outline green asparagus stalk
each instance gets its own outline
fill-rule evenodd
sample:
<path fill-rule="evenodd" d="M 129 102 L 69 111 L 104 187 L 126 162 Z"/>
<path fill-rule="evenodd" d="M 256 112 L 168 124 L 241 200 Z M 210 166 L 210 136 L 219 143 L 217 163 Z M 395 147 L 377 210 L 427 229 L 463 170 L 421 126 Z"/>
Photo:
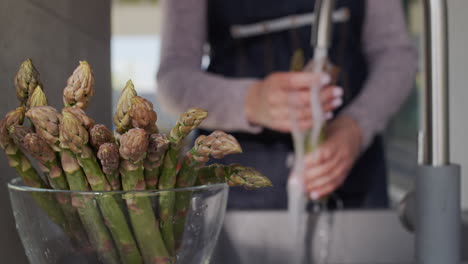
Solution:
<path fill-rule="evenodd" d="M 146 184 L 146 188 L 150 190 L 157 189 L 160 171 L 166 152 L 169 146 L 169 140 L 164 135 L 158 134 L 151 134 L 149 138 L 149 144 L 146 157 L 144 161 L 144 171 Z"/>
<path fill-rule="evenodd" d="M 59 143 L 59 128 L 61 116 L 54 107 L 45 106 L 31 108 L 26 114 L 35 127 L 36 131 L 48 144 L 54 151 L 60 154 L 62 166 L 69 184 L 70 190 L 83 191 L 89 190 L 88 184 L 81 167 L 77 166 L 78 162 L 75 156 L 71 151 L 60 148 Z M 73 204 L 77 209 L 79 216 L 88 235 L 89 240 L 96 249 L 102 259 L 106 263 L 116 263 L 118 259 L 117 254 L 113 246 L 112 239 L 105 227 L 104 223 L 101 218 L 98 208 L 84 197 L 79 196 L 72 199 Z"/>
<path fill-rule="evenodd" d="M 186 155 L 184 159 L 180 170 L 177 175 L 177 188 L 192 187 L 195 183 L 197 178 L 198 170 L 208 162 L 210 156 L 217 159 L 221 159 L 228 155 L 240 153 L 242 151 L 240 146 L 236 139 L 231 135 L 229 135 L 222 131 L 215 131 L 208 136 L 202 135 L 196 139 L 194 146 Z M 174 234 L 176 242 L 176 247 L 180 246 L 185 224 L 185 220 L 190 201 L 191 193 L 187 191 L 177 193 L 176 198 L 174 220 Z"/>
<path fill-rule="evenodd" d="M 58 161 L 55 153 L 48 145 L 38 134 L 25 131 L 21 131 L 26 129 L 21 129 L 21 126 L 14 126 L 10 128 L 10 134 L 14 134 L 14 138 L 18 138 L 18 141 L 21 141 L 20 145 L 30 154 L 37 160 L 43 171 L 47 177 L 52 188 L 59 190 L 68 190 L 69 188 L 68 184 L 65 177 L 64 173 Z M 28 133 L 24 135 L 25 132 Z"/>
<path fill-rule="evenodd" d="M 86 191 L 90 189 L 83 171 L 79 165 L 76 156 L 69 150 L 61 148 L 59 139 L 60 131 L 60 124 L 61 114 L 56 111 L 53 107 L 46 106 L 31 108 L 25 116 L 28 116 L 35 127 L 37 133 L 43 137 L 52 149 L 60 154 L 62 166 L 71 190 Z M 90 241 L 97 251 L 102 259 L 106 263 L 114 263 L 118 262 L 118 257 L 112 239 L 105 226 L 104 222 L 100 216 L 99 208 L 93 202 L 85 197 L 77 195 L 73 200 L 81 220 L 88 235 Z M 83 122 L 92 123 L 89 119 L 83 118 Z"/>
<path fill-rule="evenodd" d="M 19 106 L 16 110 L 10 111 L 0 123 L 0 146 L 6 153 L 10 166 L 16 170 L 27 186 L 31 187 L 47 189 L 48 186 L 42 179 L 34 168 L 29 160 L 14 142 L 9 135 L 9 127 L 21 124 L 23 124 L 25 108 Z M 52 194 L 45 194 L 33 193 L 32 196 L 38 204 L 46 213 L 52 221 L 59 225 L 66 233 L 72 237 L 73 235 L 66 222 L 65 217 Z"/>
<path fill-rule="evenodd" d="M 116 132 L 119 134 L 125 133 L 127 131 L 131 128 L 131 122 L 130 111 L 132 103 L 132 98 L 138 95 L 137 94 L 132 81 L 130 79 L 126 84 L 126 85 L 122 91 L 117 104 L 115 113 L 114 118 L 114 123 L 116 128 Z"/>
<path fill-rule="evenodd" d="M 121 190 L 121 183 L 119 169 L 119 157 L 120 159 L 119 151 L 119 147 L 114 143 L 105 143 L 100 145 L 97 156 L 101 163 L 103 171 L 105 175 L 111 186 L 112 190 L 116 191 L 117 190 Z"/>
<path fill-rule="evenodd" d="M 203 135 L 200 136 L 196 139 L 194 147 L 187 153 L 184 159 L 180 170 L 177 176 L 177 188 L 191 187 L 196 183 L 197 170 L 205 165 L 208 161 L 210 156 L 216 159 L 221 159 L 228 155 L 240 153 L 242 152 L 240 145 L 233 136 L 218 130 L 207 136 Z"/>
<path fill-rule="evenodd" d="M 144 259 L 146 263 L 152 263 L 156 264 L 165 263 L 172 263 L 172 261 L 160 234 L 158 221 L 155 217 L 152 209 L 150 200 L 146 197 L 138 196 L 138 194 L 132 195 L 129 194 L 125 199 L 128 207 L 130 217 L 136 237 Z M 145 157 L 148 145 L 148 135 L 144 129 L 134 128 L 123 134 L 120 140 L 120 147 L 119 151 L 122 158 L 120 169 L 122 180 L 123 189 L 128 191 L 135 190 L 146 190 L 143 169 L 143 160 Z"/>
<path fill-rule="evenodd" d="M 305 62 L 304 53 L 302 49 L 296 49 L 293 54 L 290 64 L 290 70 L 294 72 L 299 72 L 303 70 L 305 66 Z"/>
<path fill-rule="evenodd" d="M 118 146 L 114 142 L 114 137 L 111 131 L 104 125 L 100 124 L 95 124 L 89 131 L 90 139 L 90 143 L 95 151 L 97 151 L 97 156 L 102 166 L 103 171 L 107 179 L 111 186 L 111 190 L 121 190 L 120 175 L 118 171 L 119 159 Z"/>
<path fill-rule="evenodd" d="M 9 128 L 13 126 L 22 124 L 24 120 L 24 116 L 25 108 L 21 106 L 7 113 L 4 119 L 0 123 L 0 146 L 4 151 L 8 159 L 10 166 L 16 169 L 18 173 L 22 178 L 24 182 L 27 186 L 39 188 L 47 188 L 47 184 L 43 181 L 32 166 L 27 158 L 24 154 L 14 142 L 9 133 Z"/>
<path fill-rule="evenodd" d="M 45 140 L 43 140 L 37 133 L 28 133 L 23 138 L 21 146 L 36 159 L 46 175 L 47 175 L 52 188 L 62 190 L 69 190 L 69 186 L 66 179 L 65 174 L 57 157 L 55 152 L 50 147 Z M 88 239 L 86 235 L 83 231 L 83 228 L 78 216 L 76 208 L 72 206 L 72 201 L 68 194 L 61 194 L 57 197 L 65 216 L 69 227 L 69 228 L 73 233 L 73 237 L 80 246 L 88 246 Z M 13 133 L 18 133 L 18 127 Z M 14 137 L 21 137 L 17 135 Z"/>
<path fill-rule="evenodd" d="M 204 185 L 222 183 L 227 183 L 229 186 L 234 187 L 241 186 L 247 189 L 255 189 L 269 187 L 273 185 L 270 180 L 262 174 L 254 169 L 249 167 L 245 167 L 239 164 L 224 165 L 220 164 L 212 164 L 212 165 L 201 168 L 198 173 L 197 185 Z"/>
<path fill-rule="evenodd" d="M 119 258 L 115 249 L 111 236 L 107 230 L 98 208 L 94 203 L 91 198 L 85 195 L 77 194 L 72 199 L 73 205 L 77 210 L 81 220 L 86 230 L 91 243 L 95 248 L 104 263 L 120 263 Z M 71 191 L 89 191 L 90 189 L 85 176 L 74 154 L 69 150 L 63 149 L 61 157 L 61 162 L 66 175 Z"/>
<path fill-rule="evenodd" d="M 171 129 L 169 137 L 170 144 L 165 156 L 159 182 L 159 189 L 170 189 L 175 187 L 176 183 L 176 168 L 178 160 L 177 158 L 180 148 L 182 147 L 183 141 L 188 134 L 199 126 L 202 121 L 209 115 L 205 110 L 198 108 L 191 108 L 179 118 L 175 126 Z M 173 218 L 174 214 L 175 192 L 165 192 L 160 195 L 160 215 L 163 239 L 170 254 L 173 254 L 175 249 L 175 245 L 173 229 Z"/>
<path fill-rule="evenodd" d="M 80 65 L 75 69 L 72 75 L 68 78 L 66 87 L 64 88 L 63 95 L 63 101 L 65 106 L 74 106 L 82 109 L 86 109 L 88 105 L 90 100 L 94 94 L 94 79 L 91 68 L 86 61 L 80 61 Z"/>
<path fill-rule="evenodd" d="M 61 116 L 56 109 L 50 106 L 40 106 L 29 109 L 26 113 L 26 117 L 28 117 L 35 128 L 36 133 L 38 133 L 49 145 L 55 152 L 59 152 L 62 150 L 59 146 L 59 127 Z"/>
<path fill-rule="evenodd" d="M 60 124 L 60 146 L 71 151 L 76 157 L 85 174 L 90 186 L 93 191 L 105 191 L 111 189 L 104 174 L 101 169 L 92 150 L 88 145 L 88 133 L 84 123 L 72 113 L 64 110 L 62 113 L 62 121 Z M 106 224 L 109 229 L 111 234 L 118 249 L 122 261 L 126 263 L 141 263 L 141 258 L 139 254 L 138 248 L 126 221 L 125 216 L 121 210 L 118 203 L 112 195 L 101 197 L 97 200 Z"/>
<path fill-rule="evenodd" d="M 14 79 L 16 90 L 16 94 L 18 98 L 22 105 L 28 108 L 30 107 L 28 103 L 29 97 L 32 95 L 36 88 L 41 88 L 42 84 L 40 80 L 40 76 L 38 72 L 34 66 L 31 59 L 28 59 L 22 63 Z"/>

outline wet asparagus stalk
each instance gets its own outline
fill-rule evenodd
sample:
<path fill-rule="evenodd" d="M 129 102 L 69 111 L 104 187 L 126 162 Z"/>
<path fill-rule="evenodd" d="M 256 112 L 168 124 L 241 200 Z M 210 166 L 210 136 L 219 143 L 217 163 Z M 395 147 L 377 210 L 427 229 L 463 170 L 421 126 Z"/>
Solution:
<path fill-rule="evenodd" d="M 82 122 L 83 118 L 79 119 L 72 112 L 63 110 L 62 115 L 62 121 L 60 125 L 60 146 L 71 151 L 76 157 L 84 172 L 92 190 L 95 191 L 101 191 L 110 190 L 111 188 L 101 169 L 91 148 L 88 144 L 89 137 L 86 124 Z M 112 195 L 101 197 L 97 200 L 106 224 L 110 231 L 122 260 L 126 263 L 140 263 L 141 259 L 138 248 L 127 223 L 124 215 L 120 208 L 118 203 Z"/>
<path fill-rule="evenodd" d="M 213 164 L 206 167 L 201 168 L 198 173 L 197 185 L 204 185 L 222 183 L 227 183 L 229 186 L 234 187 L 240 186 L 248 189 L 255 189 L 267 187 L 273 186 L 272 185 L 271 181 L 261 173 L 254 169 L 249 167 L 245 167 L 239 164 L 224 165 L 220 164 Z"/>
<path fill-rule="evenodd" d="M 185 156 L 180 170 L 177 175 L 177 182 L 176 187 L 179 188 L 192 187 L 195 183 L 197 178 L 198 170 L 208 162 L 210 156 L 216 159 L 221 159 L 228 155 L 240 153 L 242 152 L 240 145 L 234 137 L 222 131 L 215 131 L 208 136 L 202 135 L 197 138 L 193 147 Z M 188 191 L 185 191 L 177 193 L 176 198 L 174 220 L 174 234 L 176 241 L 176 247 L 180 246 L 185 224 L 185 220 L 190 201 L 191 193 Z"/>
<path fill-rule="evenodd" d="M 42 89 L 42 84 L 40 80 L 40 76 L 38 72 L 33 64 L 31 59 L 27 59 L 21 64 L 19 69 L 14 79 L 16 89 L 16 93 L 17 97 L 23 106 L 25 106 L 28 110 L 30 107 L 28 101 L 30 97 L 36 89 Z"/>
<path fill-rule="evenodd" d="M 90 100 L 94 94 L 94 78 L 90 65 L 85 61 L 80 61 L 80 65 L 75 69 L 72 75 L 68 78 L 66 87 L 64 88 L 63 95 L 63 101 L 65 106 L 74 106 L 82 109 L 86 109 L 88 105 Z"/>
<path fill-rule="evenodd" d="M 161 172 L 159 183 L 159 189 L 170 189 L 175 187 L 176 183 L 176 168 L 178 160 L 177 159 L 181 146 L 182 148 L 183 141 L 188 134 L 199 126 L 202 121 L 209 115 L 205 110 L 198 108 L 191 108 L 179 118 L 175 126 L 171 129 L 169 137 L 170 144 L 164 159 L 164 166 Z M 173 229 L 173 222 L 175 198 L 175 192 L 165 192 L 160 194 L 160 216 L 163 239 L 170 254 L 173 254 L 175 249 L 175 245 Z"/>
<path fill-rule="evenodd" d="M 152 134 L 149 138 L 149 144 L 146 157 L 144 161 L 144 171 L 146 184 L 146 188 L 149 190 L 157 189 L 160 171 L 166 152 L 169 146 L 169 140 L 164 135 L 158 134 Z"/>
<path fill-rule="evenodd" d="M 172 262 L 159 231 L 159 224 L 153 213 L 150 200 L 146 197 L 128 194 L 125 198 L 127 205 L 134 232 L 143 256 L 145 263 L 153 263 L 157 264 L 164 263 L 170 263 Z M 122 177 L 122 183 L 123 189 L 127 191 L 136 190 L 146 190 L 143 169 L 143 161 L 145 157 L 148 145 L 148 135 L 144 129 L 134 128 L 123 134 L 120 140 L 120 147 L 119 151 L 122 158 L 120 166 L 120 170 Z"/>

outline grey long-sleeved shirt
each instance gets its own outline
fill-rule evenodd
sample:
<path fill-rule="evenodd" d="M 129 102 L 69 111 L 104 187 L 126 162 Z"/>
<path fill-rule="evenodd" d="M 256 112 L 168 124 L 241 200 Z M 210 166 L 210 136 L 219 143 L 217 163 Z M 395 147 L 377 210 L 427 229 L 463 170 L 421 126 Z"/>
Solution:
<path fill-rule="evenodd" d="M 207 0 L 163 0 L 164 15 L 162 38 L 161 62 L 158 78 L 158 90 L 161 104 L 170 112 L 177 115 L 193 105 L 209 110 L 210 115 L 202 126 L 207 129 L 221 129 L 227 131 L 240 131 L 254 133 L 259 133 L 262 128 L 249 124 L 245 114 L 245 102 L 248 89 L 256 80 L 240 78 L 229 78 L 205 72 L 201 69 L 201 61 L 203 54 L 203 47 L 207 39 Z M 400 0 L 367 0 L 366 16 L 363 31 L 363 48 L 370 70 L 368 77 L 361 92 L 340 114 L 352 117 L 359 125 L 363 133 L 363 149 L 367 147 L 377 133 L 383 130 L 392 116 L 399 108 L 411 90 L 416 67 L 416 59 L 415 52 L 406 30 L 404 17 Z"/>

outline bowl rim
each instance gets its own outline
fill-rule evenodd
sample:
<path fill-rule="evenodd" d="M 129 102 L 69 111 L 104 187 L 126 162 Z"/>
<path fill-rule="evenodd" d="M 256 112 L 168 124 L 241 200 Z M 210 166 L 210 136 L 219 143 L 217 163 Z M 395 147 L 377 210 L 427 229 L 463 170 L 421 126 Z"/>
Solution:
<path fill-rule="evenodd" d="M 147 196 L 150 195 L 158 195 L 162 193 L 172 192 L 195 191 L 204 191 L 220 189 L 226 189 L 229 187 L 227 183 L 220 183 L 190 187 L 166 189 L 162 190 L 158 189 L 152 190 L 136 190 L 126 191 L 122 190 L 114 191 L 80 191 L 68 190 L 48 189 L 33 187 L 25 186 L 23 181 L 20 176 L 15 178 L 11 179 L 7 184 L 9 190 L 25 192 L 48 193 L 78 194 L 83 195 L 114 195 L 133 194 L 138 195 L 138 194 Z"/>

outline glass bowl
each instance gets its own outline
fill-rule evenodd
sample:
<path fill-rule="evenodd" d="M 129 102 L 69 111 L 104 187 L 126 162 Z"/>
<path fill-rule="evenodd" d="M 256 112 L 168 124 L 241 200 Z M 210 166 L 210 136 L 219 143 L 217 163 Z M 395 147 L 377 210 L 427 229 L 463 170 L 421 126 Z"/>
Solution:
<path fill-rule="evenodd" d="M 21 179 L 17 178 L 11 181 L 8 186 L 17 229 L 29 260 L 31 264 L 72 263 L 136 263 L 172 263 L 209 263 L 215 245 L 224 220 L 229 187 L 225 184 L 218 184 L 177 189 L 163 190 L 87 192 L 54 190 L 33 188 L 25 186 Z M 173 206 L 165 207 L 166 201 L 172 201 Z M 168 211 L 161 208 L 173 208 Z M 168 232 L 173 239 L 168 239 Z"/>

